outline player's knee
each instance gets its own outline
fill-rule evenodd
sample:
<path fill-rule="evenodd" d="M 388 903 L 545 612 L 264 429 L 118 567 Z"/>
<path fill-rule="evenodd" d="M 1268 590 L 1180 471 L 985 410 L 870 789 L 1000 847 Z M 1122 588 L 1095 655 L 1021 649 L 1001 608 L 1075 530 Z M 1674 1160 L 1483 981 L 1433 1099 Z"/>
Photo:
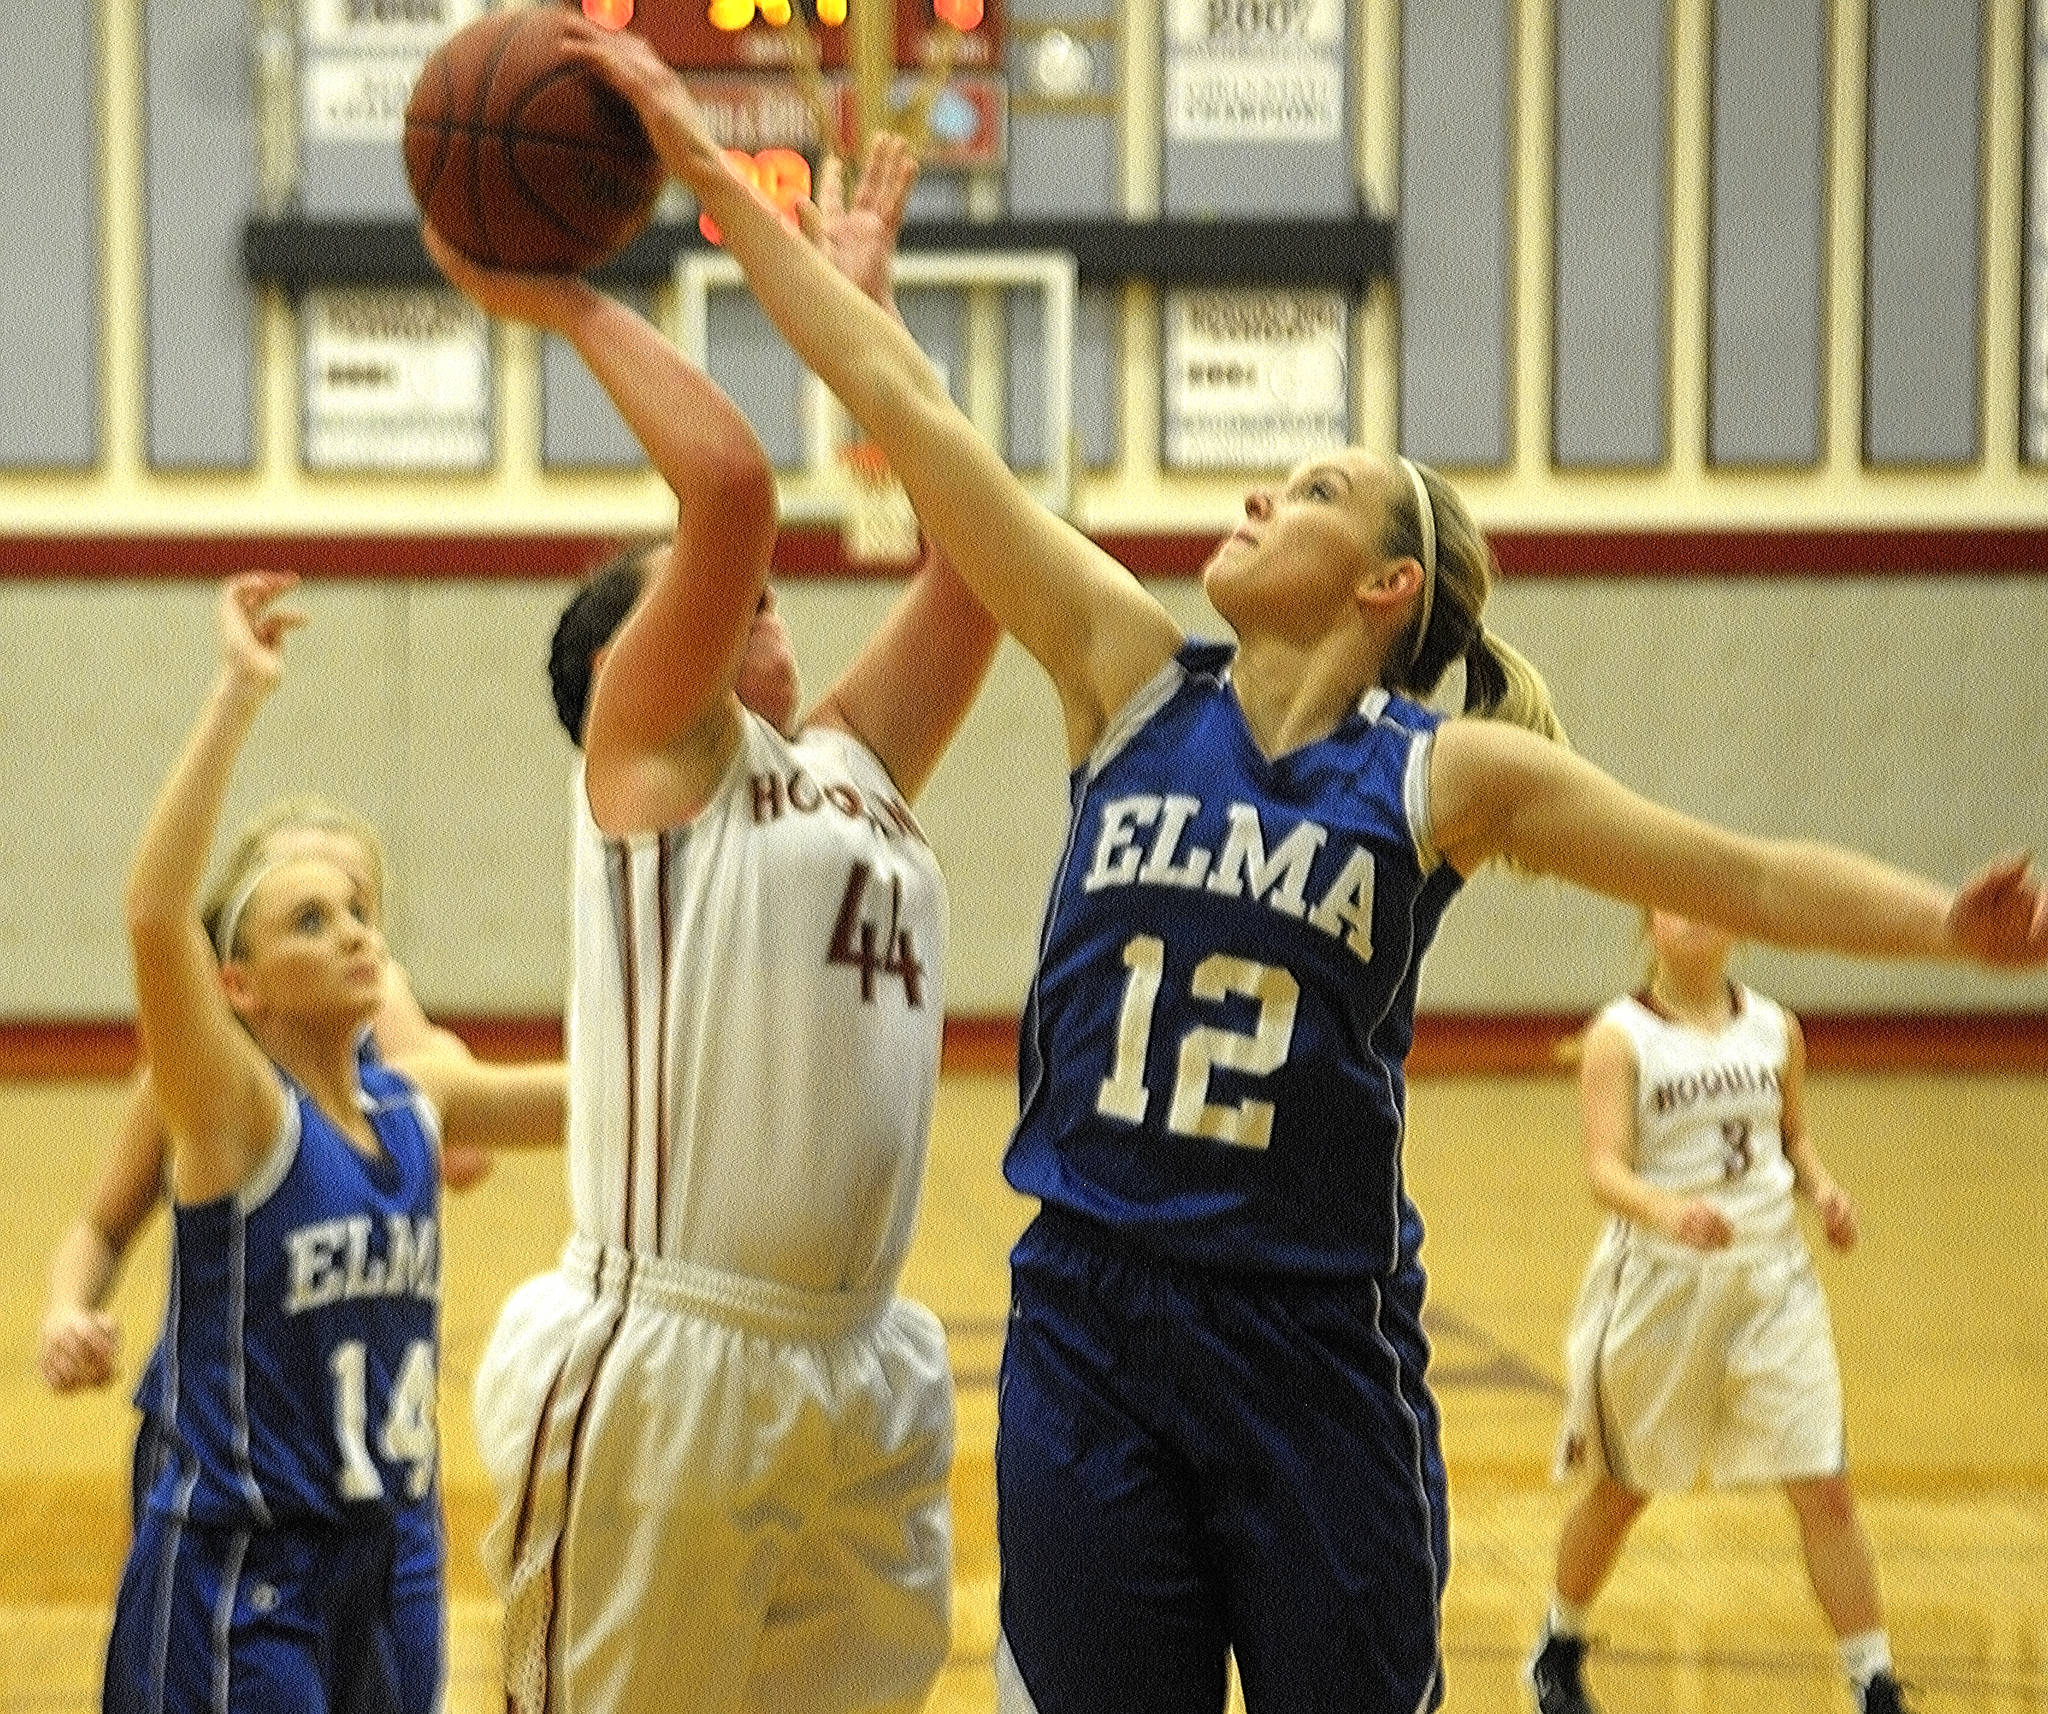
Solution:
<path fill-rule="evenodd" d="M 1812 1480 L 1790 1482 L 1786 1486 L 1787 1495 L 1803 1523 L 1808 1527 L 1839 1529 L 1847 1527 L 1856 1519 L 1853 1493 L 1846 1477 L 1836 1476 Z"/>

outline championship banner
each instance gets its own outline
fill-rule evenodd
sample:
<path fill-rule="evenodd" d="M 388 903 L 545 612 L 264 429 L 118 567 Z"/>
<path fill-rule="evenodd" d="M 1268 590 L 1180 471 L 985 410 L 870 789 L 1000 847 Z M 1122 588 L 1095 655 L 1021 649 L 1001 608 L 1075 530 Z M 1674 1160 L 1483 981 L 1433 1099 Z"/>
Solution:
<path fill-rule="evenodd" d="M 1251 144 L 1331 142 L 1339 137 L 1344 120 L 1345 0 L 1168 0 L 1163 120 L 1167 139 L 1178 142 Z"/>
<path fill-rule="evenodd" d="M 1349 444 L 1348 374 L 1349 304 L 1338 292 L 1245 291 L 1174 292 L 1167 297 L 1164 360 L 1164 459 L 1168 468 L 1181 471 L 1255 472 L 1285 469 L 1311 455 Z"/>
<path fill-rule="evenodd" d="M 301 304 L 304 415 L 303 460 L 313 471 L 472 473 L 488 469 L 492 460 L 489 329 L 483 312 L 450 290 L 373 289 L 310 291 Z"/>

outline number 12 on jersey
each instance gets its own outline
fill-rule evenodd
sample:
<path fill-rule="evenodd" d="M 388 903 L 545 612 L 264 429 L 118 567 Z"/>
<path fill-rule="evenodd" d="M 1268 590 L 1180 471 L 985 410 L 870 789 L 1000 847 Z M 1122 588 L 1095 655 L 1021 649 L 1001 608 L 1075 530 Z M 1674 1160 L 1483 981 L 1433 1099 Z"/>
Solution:
<path fill-rule="evenodd" d="M 1200 961 L 1189 980 L 1191 999 L 1219 1004 L 1233 996 L 1254 1001 L 1259 1009 L 1248 1031 L 1197 1024 L 1179 1038 L 1174 1080 L 1166 1112 L 1166 1127 L 1175 1134 L 1261 1150 L 1270 1143 L 1275 1110 L 1269 1101 L 1249 1099 L 1228 1106 L 1209 1101 L 1209 1081 L 1213 1069 L 1264 1077 L 1284 1067 L 1291 1046 L 1299 1002 L 1299 985 L 1289 970 L 1217 952 Z M 1144 1081 L 1165 967 L 1165 943 L 1156 936 L 1138 935 L 1124 944 L 1122 960 L 1128 975 L 1119 1016 L 1115 1062 L 1099 1086 L 1096 1107 L 1101 1115 L 1135 1125 L 1146 1119 L 1154 1095 Z"/>

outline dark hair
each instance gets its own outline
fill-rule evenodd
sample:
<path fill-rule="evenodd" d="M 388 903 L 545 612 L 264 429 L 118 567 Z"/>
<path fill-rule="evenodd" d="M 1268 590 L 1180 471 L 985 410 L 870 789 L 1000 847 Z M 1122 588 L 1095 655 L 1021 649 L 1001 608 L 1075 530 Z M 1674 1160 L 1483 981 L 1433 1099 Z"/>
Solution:
<path fill-rule="evenodd" d="M 648 555 L 664 544 L 657 540 L 640 542 L 623 549 L 591 573 L 564 607 L 551 638 L 548 671 L 557 715 L 571 742 L 581 749 L 594 669 L 594 656 L 608 644 L 638 599 L 646 581 Z"/>

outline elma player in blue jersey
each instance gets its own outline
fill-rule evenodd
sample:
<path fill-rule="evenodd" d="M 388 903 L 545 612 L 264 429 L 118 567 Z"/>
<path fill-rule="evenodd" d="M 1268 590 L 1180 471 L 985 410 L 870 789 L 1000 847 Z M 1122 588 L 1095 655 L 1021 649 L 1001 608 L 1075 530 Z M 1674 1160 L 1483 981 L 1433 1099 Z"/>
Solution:
<path fill-rule="evenodd" d="M 79 1214 L 62 1238 L 50 1263 L 49 1297 L 40 1333 L 39 1366 L 47 1384 L 60 1393 L 109 1385 L 116 1377 L 121 1331 L 109 1303 L 123 1260 L 168 1194 L 169 1150 L 146 1065 L 132 1082 L 110 1147 Z M 383 925 L 385 858 L 376 828 L 354 812 L 318 796 L 299 794 L 274 801 L 245 824 L 201 913 L 204 919 L 226 908 L 239 876 L 286 856 L 322 856 L 341 868 L 363 892 L 373 924 Z M 408 1705 L 431 1707 L 445 1676 L 443 1627 L 445 1542 L 438 1505 L 402 1510 L 395 1574 L 398 1593 L 399 1683 Z M 464 1042 L 426 1017 L 396 959 L 387 961 L 383 1002 L 357 1048 L 368 1061 L 409 1059 L 423 1053 L 469 1055 Z M 139 1418 L 133 1461 L 132 1518 L 141 1519 L 168 1443 L 160 1427 L 165 1346 L 153 1344 L 133 1390 Z M 488 1151 L 443 1145 L 439 1167 L 444 1188 L 461 1189 L 480 1180 L 491 1167 Z"/>
<path fill-rule="evenodd" d="M 292 577 L 256 572 L 229 579 L 220 596 L 218 675 L 142 833 L 125 896 L 142 1039 L 169 1139 L 174 1222 L 168 1302 L 154 1397 L 164 1443 L 123 1574 L 107 1656 L 106 1710 L 311 1710 L 318 1714 L 427 1714 L 439 1688 L 402 1673 L 422 1604 L 400 1597 L 400 1546 L 435 1499 L 439 1254 L 437 1153 L 442 1135 L 473 1145 L 560 1141 L 564 1086 L 561 1065 L 509 1067 L 431 1053 L 392 1070 L 358 1058 L 358 1038 L 384 996 L 386 952 L 360 877 L 324 855 L 256 853 L 233 875 L 210 935 L 198 909 L 199 882 L 241 742 L 282 672 L 284 635 L 300 618 L 274 605 Z"/>
<path fill-rule="evenodd" d="M 667 167 L 697 195 L 772 320 L 886 454 L 926 528 L 988 607 L 1048 671 L 1062 700 L 1072 766 L 1072 824 L 1054 883 L 1021 1046 L 1022 1112 L 1005 1170 L 1042 1208 L 1016 1248 L 998 1427 L 1002 1706 L 1050 1714 L 1193 1714 L 1222 1708 L 1232 1653 L 1253 1714 L 1410 1714 L 1440 1701 L 1439 1600 L 1446 1570 L 1445 1485 L 1425 1371 L 1419 1221 L 1402 1188 L 1403 1066 L 1420 959 L 1459 880 L 1493 858 L 1724 923 L 1745 936 L 1879 954 L 2048 961 L 2048 903 L 2021 861 L 1993 867 L 1959 893 L 1839 849 L 1742 838 L 1645 802 L 1559 744 L 1540 678 L 1481 624 L 1492 555 L 1451 487 L 1412 462 L 1349 448 L 1309 460 L 1276 491 L 1256 491 L 1203 574 L 1235 645 L 1189 644 L 1170 614 L 1113 558 L 1037 503 L 975 429 L 916 345 L 736 178 L 680 79 L 643 40 L 576 22 L 570 50 L 632 100 Z M 1462 661 L 1468 716 L 1439 720 L 1416 704 Z"/>

